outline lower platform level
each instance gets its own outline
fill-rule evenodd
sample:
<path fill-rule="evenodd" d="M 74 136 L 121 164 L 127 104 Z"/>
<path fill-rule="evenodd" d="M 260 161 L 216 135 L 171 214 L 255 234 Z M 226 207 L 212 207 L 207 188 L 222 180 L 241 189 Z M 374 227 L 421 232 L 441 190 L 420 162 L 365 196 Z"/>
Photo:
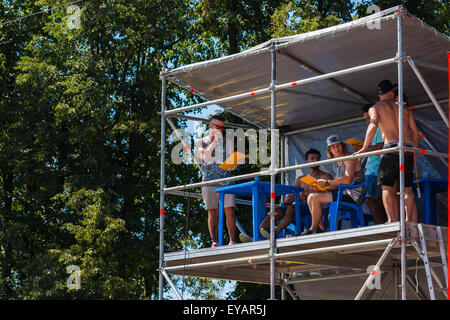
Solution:
<path fill-rule="evenodd" d="M 276 246 L 277 247 L 274 273 L 276 285 L 286 285 L 293 284 L 298 290 L 301 283 L 340 278 L 345 283 L 350 283 L 350 279 L 359 277 L 363 279 L 367 278 L 369 267 L 376 264 L 389 244 L 395 242 L 391 251 L 381 266 L 381 273 L 387 275 L 400 268 L 401 245 L 399 239 L 401 225 L 397 222 L 385 225 L 375 225 L 361 228 L 349 229 L 310 235 L 277 239 Z M 205 248 L 164 254 L 165 270 L 168 274 L 239 281 L 266 284 L 270 284 L 270 271 L 269 240 L 212 248 Z M 436 225 L 422 225 L 429 260 L 438 264 L 442 263 L 441 258 L 441 249 Z M 413 240 L 420 244 L 418 225 L 413 223 L 406 223 L 406 251 L 408 268 L 413 268 L 419 255 L 413 244 Z M 445 252 L 447 252 L 447 227 L 440 227 Z M 423 262 L 417 262 L 422 268 L 423 273 Z M 364 281 L 359 280 L 358 285 L 362 285 Z M 439 275 L 443 274 L 441 265 Z M 442 281 L 444 288 L 446 281 Z"/>

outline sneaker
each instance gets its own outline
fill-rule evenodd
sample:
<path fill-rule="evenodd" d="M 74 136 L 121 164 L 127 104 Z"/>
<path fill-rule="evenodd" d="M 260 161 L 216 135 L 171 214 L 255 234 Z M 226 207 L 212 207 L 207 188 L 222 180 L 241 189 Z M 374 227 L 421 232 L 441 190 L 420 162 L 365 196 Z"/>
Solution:
<path fill-rule="evenodd" d="M 234 241 L 230 241 L 228 245 L 236 245 L 236 242 Z"/>
<path fill-rule="evenodd" d="M 302 236 L 314 234 L 318 233 L 317 230 L 305 229 L 300 235 Z"/>
<path fill-rule="evenodd" d="M 260 229 L 260 233 L 264 238 L 269 239 L 270 239 L 270 233 L 265 229 L 261 227 Z"/>
<path fill-rule="evenodd" d="M 218 246 L 217 242 L 212 242 L 212 243 L 211 247 L 214 248 L 214 247 L 218 247 Z"/>
<path fill-rule="evenodd" d="M 240 235 L 239 233 L 239 238 L 242 243 L 249 242 L 253 242 L 253 238 L 249 236 L 246 234 L 241 233 Z"/>

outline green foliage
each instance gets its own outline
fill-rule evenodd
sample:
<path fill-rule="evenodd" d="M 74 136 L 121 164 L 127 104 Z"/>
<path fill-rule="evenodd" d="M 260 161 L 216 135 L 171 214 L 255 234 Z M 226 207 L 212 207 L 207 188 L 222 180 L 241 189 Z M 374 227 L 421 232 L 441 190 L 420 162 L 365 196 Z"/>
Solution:
<path fill-rule="evenodd" d="M 351 20 L 351 13 L 352 5 L 350 1 L 312 1 L 296 0 L 284 4 L 276 10 L 272 17 L 270 33 L 272 38 L 298 34 L 312 31 L 346 22 Z"/>
<path fill-rule="evenodd" d="M 237 52 L 275 37 L 310 31 L 351 20 L 353 14 L 362 14 L 371 2 L 331 1 L 282 1 L 126 0 L 94 0 L 77 2 L 81 12 L 80 28 L 70 29 L 67 23 L 70 14 L 59 0 L 18 0 L 0 2 L 0 299 L 153 299 L 158 295 L 159 227 L 160 110 L 161 96 L 159 74 L 162 68 L 172 68 Z M 200 200 L 184 197 L 166 196 L 166 222 L 165 252 L 202 247 L 208 240 L 207 217 Z M 405 6 L 414 14 L 439 30 L 448 33 L 448 3 L 441 1 L 406 1 Z M 211 299 L 219 297 L 227 282 L 178 277 L 178 284 L 194 298 Z M 198 182 L 200 177 L 194 165 L 174 165 L 167 156 L 165 183 L 169 186 Z M 268 286 L 239 283 L 228 297 L 234 299 L 268 298 Z M 167 95 L 169 108 L 199 101 L 169 84 Z M 81 290 L 68 290 L 66 267 L 77 264 L 81 271 Z M 250 227 L 248 208 L 238 207 L 237 215 L 246 228 Z M 232 115 L 226 113 L 227 121 L 245 123 Z M 381 9 L 398 4 L 380 0 Z M 254 171 L 253 166 L 242 167 L 240 173 Z M 167 139 L 167 151 L 177 142 Z M 177 125 L 183 127 L 186 122 L 178 120 Z"/>
<path fill-rule="evenodd" d="M 373 5 L 379 6 L 381 10 L 384 10 L 399 5 L 403 5 L 408 11 L 408 12 L 435 28 L 439 31 L 447 35 L 450 33 L 450 3 L 447 1 L 432 0 L 434 1 L 424 0 L 404 0 L 400 1 L 392 0 L 379 0 L 371 1 L 363 0 L 365 1 L 358 2 L 355 9 L 360 16 L 364 16 L 368 6 Z"/>

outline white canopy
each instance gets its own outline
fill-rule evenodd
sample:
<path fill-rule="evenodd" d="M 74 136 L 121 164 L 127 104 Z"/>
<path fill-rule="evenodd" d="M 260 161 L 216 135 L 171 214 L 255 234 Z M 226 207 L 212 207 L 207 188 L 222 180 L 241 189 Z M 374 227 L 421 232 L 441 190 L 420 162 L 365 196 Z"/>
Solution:
<path fill-rule="evenodd" d="M 403 51 L 417 63 L 422 62 L 442 66 L 444 71 L 419 67 L 422 74 L 438 100 L 448 99 L 447 74 L 444 69 L 447 65 L 446 53 L 450 48 L 449 38 L 406 12 L 402 5 L 348 23 L 304 34 L 274 39 L 240 53 L 213 60 L 193 64 L 167 71 L 162 74 L 172 81 L 186 88 L 193 88 L 197 94 L 209 100 L 213 100 L 269 87 L 271 76 L 271 46 L 276 45 L 276 71 L 277 85 L 285 84 L 319 75 L 363 65 L 395 57 L 397 49 L 397 33 L 396 12 L 400 10 L 404 12 L 402 25 Z M 328 123 L 350 118 L 360 115 L 362 105 L 377 101 L 376 86 L 382 79 L 389 79 L 395 84 L 397 77 L 397 65 L 393 63 L 378 67 L 277 91 L 276 100 L 276 126 L 288 130 L 308 127 L 323 123 Z M 227 102 L 221 105 L 244 118 L 267 127 L 270 125 L 270 92 L 261 95 Z M 430 101 L 417 78 L 409 66 L 404 66 L 404 90 L 410 105 L 418 105 Z"/>

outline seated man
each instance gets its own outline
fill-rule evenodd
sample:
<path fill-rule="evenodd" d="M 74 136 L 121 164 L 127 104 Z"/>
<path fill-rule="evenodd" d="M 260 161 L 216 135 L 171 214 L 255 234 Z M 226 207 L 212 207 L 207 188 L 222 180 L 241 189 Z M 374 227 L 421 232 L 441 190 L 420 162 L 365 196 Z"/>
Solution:
<path fill-rule="evenodd" d="M 334 180 L 326 179 L 320 179 L 316 182 L 319 187 L 328 187 L 330 191 L 322 192 L 313 192 L 308 196 L 307 201 L 312 217 L 312 224 L 310 229 L 304 231 L 301 235 L 306 235 L 324 232 L 322 217 L 322 206 L 337 200 L 338 188 L 340 184 L 358 184 L 364 181 L 364 170 L 362 170 L 361 163 L 355 159 L 350 160 L 341 161 L 332 165 L 335 171 L 335 176 Z M 348 152 L 346 144 L 341 141 L 338 135 L 332 135 L 327 138 L 327 154 L 328 158 L 336 158 L 346 156 L 352 154 Z M 347 190 L 343 195 L 341 200 L 348 202 L 361 203 L 365 192 L 364 187 L 355 189 Z"/>
<path fill-rule="evenodd" d="M 286 227 L 292 223 L 295 213 L 295 209 L 292 204 L 295 200 L 293 194 L 286 196 L 284 203 L 288 206 L 281 208 L 275 208 L 275 219 L 281 220 L 278 226 L 275 230 L 275 237 L 277 237 Z M 317 179 L 332 179 L 332 176 L 328 173 L 320 170 L 320 166 L 315 166 L 313 167 L 309 167 L 307 174 Z M 293 186 L 301 187 L 305 189 L 300 195 L 300 201 L 306 202 L 308 196 L 311 192 L 310 186 L 299 180 L 306 175 L 303 175 L 296 179 Z M 321 155 L 319 151 L 315 149 L 310 149 L 305 153 L 306 163 L 310 163 L 320 161 Z M 267 214 L 260 226 L 260 232 L 265 238 L 269 239 L 271 234 L 267 231 L 270 227 L 270 216 Z"/>

